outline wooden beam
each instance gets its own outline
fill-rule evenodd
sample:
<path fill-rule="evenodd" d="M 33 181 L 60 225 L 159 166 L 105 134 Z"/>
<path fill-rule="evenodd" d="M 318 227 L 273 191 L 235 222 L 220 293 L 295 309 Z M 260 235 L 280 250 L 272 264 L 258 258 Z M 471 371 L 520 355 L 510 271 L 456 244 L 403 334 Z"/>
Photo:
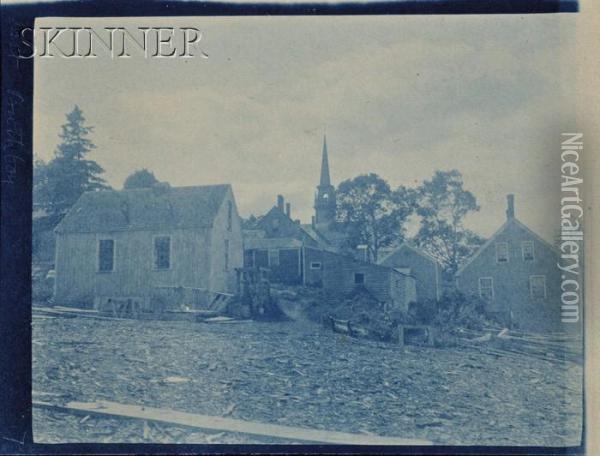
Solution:
<path fill-rule="evenodd" d="M 270 424 L 236 419 L 195 414 L 164 409 L 123 404 L 107 401 L 89 403 L 79 402 L 70 402 L 64 405 L 57 405 L 46 402 L 34 400 L 32 406 L 62 412 L 87 415 L 92 415 L 109 417 L 137 419 L 182 426 L 199 429 L 248 434 L 295 441 L 334 444 L 363 445 L 381 445 L 410 446 L 433 445 L 430 441 L 418 439 L 411 439 L 347 433 Z"/>

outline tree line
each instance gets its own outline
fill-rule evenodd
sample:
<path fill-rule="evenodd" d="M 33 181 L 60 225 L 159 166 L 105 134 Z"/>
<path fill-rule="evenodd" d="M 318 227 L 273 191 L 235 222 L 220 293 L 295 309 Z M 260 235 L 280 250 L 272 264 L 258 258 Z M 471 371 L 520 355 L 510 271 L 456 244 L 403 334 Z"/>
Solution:
<path fill-rule="evenodd" d="M 40 159 L 34 160 L 33 177 L 33 201 L 34 209 L 43 210 L 46 215 L 59 219 L 72 207 L 80 196 L 87 191 L 110 190 L 111 188 L 102 177 L 104 170 L 98 163 L 87 158 L 88 154 L 97 147 L 88 137 L 93 130 L 93 126 L 86 126 L 86 120 L 81 109 L 76 105 L 72 111 L 66 115 L 66 123 L 61 126 L 60 143 L 55 151 L 54 156 L 50 161 L 46 162 Z M 125 179 L 123 188 L 128 189 L 150 187 L 159 182 L 153 173 L 144 168 L 135 171 Z"/>
<path fill-rule="evenodd" d="M 432 178 L 423 182 L 417 188 L 399 187 L 393 190 L 386 180 L 373 173 L 358 176 L 341 182 L 337 189 L 337 206 L 336 217 L 338 225 L 347 235 L 346 249 L 354 250 L 361 245 L 366 246 L 371 260 L 378 261 L 385 250 L 408 240 L 434 257 L 442 265 L 446 279 L 453 277 L 458 268 L 484 241 L 481 237 L 464 226 L 465 216 L 480 210 L 475 197 L 470 191 L 464 189 L 462 176 L 458 170 L 436 171 Z M 66 117 L 66 122 L 61 127 L 60 142 L 51 161 L 35 160 L 33 172 L 33 194 L 34 210 L 42 210 L 56 225 L 84 192 L 111 189 L 102 176 L 104 172 L 102 166 L 87 157 L 96 147 L 89 137 L 94 127 L 86 125 L 86 120 L 80 108 L 76 106 Z M 124 185 L 125 189 L 150 187 L 159 182 L 151 171 L 141 168 L 126 178 Z M 407 225 L 416 219 L 418 224 L 418 233 L 411 239 L 407 239 Z M 245 227 L 256 221 L 256 217 L 252 216 L 245 223 Z"/>
<path fill-rule="evenodd" d="M 415 188 L 399 187 L 393 190 L 386 180 L 373 173 L 359 176 L 341 182 L 337 190 L 337 205 L 336 218 L 339 225 L 347 234 L 346 248 L 354 250 L 360 245 L 366 246 L 370 259 L 376 262 L 381 259 L 381 253 L 406 241 L 410 242 L 435 258 L 442 266 L 446 280 L 450 280 L 464 261 L 483 243 L 484 239 L 464 226 L 466 216 L 480 209 L 475 197 L 471 192 L 465 189 L 462 176 L 458 170 L 442 171 L 437 170 L 432 177 Z M 406 238 L 407 227 L 411 220 L 418 225 L 418 231 L 412 239 Z"/>

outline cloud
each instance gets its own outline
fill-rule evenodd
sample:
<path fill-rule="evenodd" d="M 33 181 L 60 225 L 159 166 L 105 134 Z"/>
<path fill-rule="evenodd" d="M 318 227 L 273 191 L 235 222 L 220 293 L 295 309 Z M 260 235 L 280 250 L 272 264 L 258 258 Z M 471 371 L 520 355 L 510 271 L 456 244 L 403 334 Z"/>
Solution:
<path fill-rule="evenodd" d="M 146 167 L 174 185 L 232 182 L 242 214 L 262 213 L 272 206 L 276 193 L 285 193 L 303 222 L 311 219 L 314 187 L 318 179 L 322 133 L 326 127 L 329 141 L 332 178 L 336 182 L 373 170 L 395 185 L 415 185 L 432 175 L 435 169 L 460 169 L 467 185 L 482 202 L 482 212 L 471 219 L 472 228 L 489 235 L 503 220 L 504 193 L 517 192 L 517 207 L 523 203 L 523 220 L 534 228 L 547 231 L 547 220 L 532 216 L 555 183 L 552 129 L 569 121 L 567 94 L 569 82 L 560 67 L 567 61 L 574 42 L 568 30 L 574 19 L 564 15 L 525 16 L 434 16 L 169 18 L 174 25 L 196 26 L 204 30 L 203 48 L 209 59 L 112 61 L 108 59 L 69 61 L 56 59 L 36 60 L 35 105 L 35 149 L 38 156 L 49 157 L 58 141 L 57 135 L 65 114 L 77 102 L 96 129 L 93 137 L 98 147 L 93 156 L 106 170 L 106 178 L 117 188 L 134 169 Z M 128 22 L 133 26 L 163 23 L 163 19 L 139 18 Z M 84 20 L 97 27 L 103 19 Z M 44 19 L 56 26 L 60 19 Z"/>

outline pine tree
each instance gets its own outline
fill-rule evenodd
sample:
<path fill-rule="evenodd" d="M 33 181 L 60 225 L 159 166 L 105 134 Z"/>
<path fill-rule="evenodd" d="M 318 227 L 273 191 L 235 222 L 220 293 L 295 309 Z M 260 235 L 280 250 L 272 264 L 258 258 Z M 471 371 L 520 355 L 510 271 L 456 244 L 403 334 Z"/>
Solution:
<path fill-rule="evenodd" d="M 67 121 L 62 127 L 62 131 L 59 136 L 62 141 L 55 152 L 55 156 L 46 166 L 44 179 L 38 192 L 45 193 L 45 198 L 41 198 L 48 213 L 56 215 L 63 215 L 77 200 L 83 192 L 109 189 L 101 175 L 105 170 L 94 161 L 86 158 L 87 154 L 96 148 L 88 137 L 94 127 L 85 126 L 85 118 L 80 108 L 76 105 L 72 111 L 67 116 Z"/>

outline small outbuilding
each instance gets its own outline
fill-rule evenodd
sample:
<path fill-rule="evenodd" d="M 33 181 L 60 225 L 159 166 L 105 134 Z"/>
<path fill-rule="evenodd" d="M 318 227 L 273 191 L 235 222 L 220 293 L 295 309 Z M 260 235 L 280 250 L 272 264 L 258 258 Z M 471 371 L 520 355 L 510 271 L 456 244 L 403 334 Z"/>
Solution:
<path fill-rule="evenodd" d="M 199 301 L 207 298 L 206 293 L 228 293 L 236 291 L 236 269 L 243 264 L 242 230 L 231 185 L 216 185 L 181 187 L 171 187 L 167 184 L 159 184 L 151 188 L 84 193 L 56 228 L 56 260 L 55 303 L 81 306 L 110 300 L 127 299 L 139 302 L 144 309 L 150 307 L 152 300 L 160 296 Z M 179 290 L 166 296 L 164 290 Z"/>
<path fill-rule="evenodd" d="M 414 277 L 416 284 L 416 296 L 418 300 L 439 300 L 442 292 L 441 279 L 441 267 L 437 261 L 433 257 L 421 250 L 405 242 L 397 248 L 388 253 L 379 263 L 380 265 L 402 270 Z"/>

